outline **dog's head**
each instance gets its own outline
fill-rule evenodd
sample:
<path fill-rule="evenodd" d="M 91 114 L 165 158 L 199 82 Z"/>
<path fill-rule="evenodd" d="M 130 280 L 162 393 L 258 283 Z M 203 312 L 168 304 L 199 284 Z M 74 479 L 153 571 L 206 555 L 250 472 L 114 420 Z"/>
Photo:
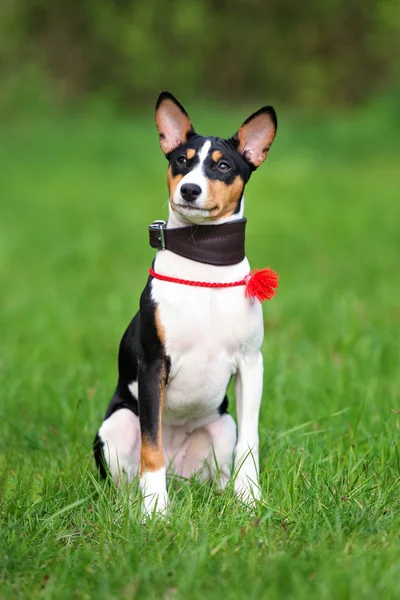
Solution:
<path fill-rule="evenodd" d="M 244 188 L 252 173 L 266 158 L 276 133 L 277 121 L 274 109 L 269 106 L 262 108 L 247 119 L 234 136 L 229 139 L 214 137 L 204 137 L 196 133 L 184 108 L 169 92 L 162 92 L 156 104 L 156 123 L 159 134 L 161 147 L 169 162 L 167 179 L 169 191 L 171 209 L 184 221 L 192 223 L 207 223 L 218 222 L 240 213 L 241 203 Z"/>

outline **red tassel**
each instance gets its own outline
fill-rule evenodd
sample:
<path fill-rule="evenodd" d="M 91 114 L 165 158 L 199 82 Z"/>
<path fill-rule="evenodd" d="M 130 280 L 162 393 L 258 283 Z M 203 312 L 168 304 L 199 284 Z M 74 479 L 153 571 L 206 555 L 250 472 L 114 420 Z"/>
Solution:
<path fill-rule="evenodd" d="M 250 273 L 247 280 L 245 294 L 247 298 L 254 298 L 260 301 L 268 300 L 272 299 L 276 292 L 276 288 L 278 288 L 278 283 L 279 277 L 276 272 L 269 268 L 263 269 L 253 269 Z"/>

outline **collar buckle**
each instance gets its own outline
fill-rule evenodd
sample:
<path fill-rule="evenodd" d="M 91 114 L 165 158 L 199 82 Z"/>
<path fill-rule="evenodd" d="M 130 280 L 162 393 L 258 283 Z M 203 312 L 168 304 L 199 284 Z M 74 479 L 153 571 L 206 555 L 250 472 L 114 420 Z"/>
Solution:
<path fill-rule="evenodd" d="M 154 220 L 150 225 L 150 229 L 158 230 L 159 232 L 159 237 L 158 239 L 161 245 L 161 249 L 164 250 L 166 246 L 165 245 L 165 240 L 164 231 L 168 223 L 164 220 Z"/>

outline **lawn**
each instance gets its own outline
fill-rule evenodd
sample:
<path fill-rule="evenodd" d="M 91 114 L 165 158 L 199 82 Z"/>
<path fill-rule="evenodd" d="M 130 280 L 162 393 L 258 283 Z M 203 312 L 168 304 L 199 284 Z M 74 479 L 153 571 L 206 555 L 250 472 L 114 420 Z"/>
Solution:
<path fill-rule="evenodd" d="M 263 500 L 254 515 L 245 511 L 229 489 L 220 495 L 206 485 L 171 482 L 172 504 L 169 519 L 140 524 L 138 499 L 97 479 L 90 446 L 116 381 L 116 353 L 121 334 L 135 311 L 154 251 L 147 244 L 147 223 L 166 214 L 165 160 L 160 152 L 151 112 L 136 118 L 96 112 L 16 118 L 3 123 L 1 139 L 0 218 L 1 343 L 0 350 L 0 475 L 1 479 L 0 598 L 111 599 L 127 598 L 177 600 L 184 599 L 396 599 L 400 597 L 400 282 L 399 122 L 390 107 L 383 106 L 333 117 L 313 117 L 281 110 L 278 137 L 267 161 L 252 178 L 245 198 L 248 223 L 247 252 L 253 266 L 270 266 L 280 272 L 281 286 L 275 299 L 265 305 L 265 382 L 260 427 Z M 202 133 L 232 134 L 249 112 L 247 108 L 228 113 L 199 106 L 192 111 L 194 123 Z"/>

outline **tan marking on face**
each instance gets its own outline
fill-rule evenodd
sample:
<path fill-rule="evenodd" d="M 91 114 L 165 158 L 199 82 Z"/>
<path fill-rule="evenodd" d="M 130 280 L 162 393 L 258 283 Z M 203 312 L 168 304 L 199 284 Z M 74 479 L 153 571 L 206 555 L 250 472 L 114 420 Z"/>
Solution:
<path fill-rule="evenodd" d="M 218 162 L 223 156 L 223 153 L 219 151 L 214 151 L 212 154 L 212 159 L 214 162 Z"/>
<path fill-rule="evenodd" d="M 195 155 L 196 154 L 196 150 L 190 148 L 186 150 L 186 156 L 187 160 L 188 160 L 192 159 Z"/>
<path fill-rule="evenodd" d="M 175 178 L 172 174 L 172 170 L 169 166 L 167 173 L 167 184 L 169 192 L 170 200 L 172 208 L 175 209 L 175 205 L 173 201 L 173 199 L 175 192 L 177 186 L 183 177 L 182 173 L 175 176 Z"/>
<path fill-rule="evenodd" d="M 209 181 L 209 191 L 207 201 L 205 208 L 212 211 L 210 216 L 210 220 L 214 220 L 231 216 L 235 211 L 243 192 L 244 184 L 240 176 L 237 176 L 230 186 L 219 180 Z"/>
<path fill-rule="evenodd" d="M 156 471 L 163 467 L 165 463 L 162 445 L 162 416 L 165 402 L 166 386 L 166 370 L 164 365 L 163 365 L 159 374 L 159 383 L 160 387 L 159 394 L 159 411 L 157 427 L 157 442 L 155 443 L 144 435 L 142 438 L 141 455 L 141 474 L 145 471 Z M 165 343 L 165 329 L 161 321 L 159 309 L 157 306 L 155 313 L 155 323 L 158 337 L 163 346 Z"/>

